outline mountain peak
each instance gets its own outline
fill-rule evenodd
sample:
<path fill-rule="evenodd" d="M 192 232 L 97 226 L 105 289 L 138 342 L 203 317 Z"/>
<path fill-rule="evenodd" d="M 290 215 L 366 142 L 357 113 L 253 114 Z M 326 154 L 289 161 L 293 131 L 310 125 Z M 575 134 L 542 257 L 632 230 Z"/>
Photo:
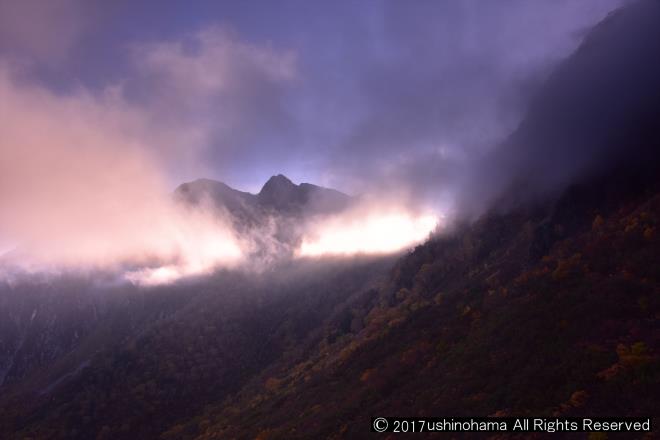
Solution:
<path fill-rule="evenodd" d="M 289 188 L 297 186 L 288 178 L 282 174 L 276 174 L 278 175 L 271 176 L 267 182 L 263 186 L 260 193 L 267 192 L 272 189 L 277 188 Z"/>
<path fill-rule="evenodd" d="M 292 181 L 282 174 L 277 174 L 279 175 L 272 176 L 265 184 L 258 195 L 261 202 L 268 206 L 270 206 L 282 208 L 303 203 L 300 187 L 292 182 Z"/>
<path fill-rule="evenodd" d="M 307 183 L 296 184 L 282 174 L 278 174 L 269 178 L 257 195 L 236 190 L 222 182 L 209 179 L 199 179 L 180 185 L 175 191 L 175 196 L 179 200 L 193 204 L 197 204 L 210 201 L 215 206 L 226 209 L 235 217 L 239 219 L 239 223 L 259 223 L 258 217 L 263 216 L 263 208 L 282 214 L 301 213 L 312 213 L 316 214 L 336 212 L 345 208 L 350 202 L 350 196 L 335 190 Z"/>

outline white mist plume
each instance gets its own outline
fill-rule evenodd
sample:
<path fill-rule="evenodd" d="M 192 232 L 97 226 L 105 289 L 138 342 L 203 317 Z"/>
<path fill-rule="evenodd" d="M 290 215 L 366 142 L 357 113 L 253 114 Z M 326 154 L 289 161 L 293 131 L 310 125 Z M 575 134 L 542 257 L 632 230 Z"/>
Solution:
<path fill-rule="evenodd" d="M 379 205 L 367 204 L 316 222 L 305 232 L 300 246 L 295 255 L 301 257 L 314 257 L 328 255 L 379 254 L 392 253 L 421 242 L 427 238 L 439 226 L 439 218 L 436 214 L 429 212 L 419 213 L 405 208 L 401 205 Z"/>
<path fill-rule="evenodd" d="M 295 58 L 293 54 L 245 43 L 218 28 L 209 28 L 185 37 L 196 43 L 197 51 L 186 51 L 181 40 L 136 46 L 129 76 L 94 93 L 81 87 L 72 91 L 55 92 L 33 80 L 25 80 L 24 72 L 0 59 L 0 208 L 0 247 L 5 261 L 33 271 L 68 269 L 128 269 L 127 278 L 136 281 L 157 282 L 209 271 L 219 266 L 233 265 L 242 260 L 249 242 L 240 242 L 223 216 L 204 207 L 190 208 L 174 202 L 168 177 L 172 164 L 190 173 L 199 168 L 200 156 L 211 141 L 216 145 L 229 133 L 242 130 L 253 118 L 252 106 L 235 107 L 232 103 L 256 101 L 252 90 L 256 84 L 264 90 L 274 90 L 295 77 Z M 8 243 L 16 250 L 6 253 Z"/>
<path fill-rule="evenodd" d="M 139 284 L 158 284 L 248 262 L 248 257 L 258 257 L 245 267 L 266 266 L 283 255 L 294 256 L 391 252 L 424 239 L 436 224 L 430 216 L 421 216 L 402 209 L 369 204 L 338 215 L 294 226 L 303 232 L 299 249 L 292 249 L 275 238 L 277 226 L 272 222 L 247 234 L 237 234 L 225 214 L 205 204 L 193 208 L 174 202 L 166 171 L 172 162 L 194 162 L 205 141 L 218 134 L 208 121 L 191 121 L 187 114 L 218 107 L 210 101 L 231 95 L 231 102 L 242 99 L 238 91 L 251 89 L 241 80 L 277 83 L 295 79 L 295 59 L 290 52 L 279 53 L 234 41 L 232 37 L 214 29 L 196 35 L 201 49 L 191 55 L 174 43 L 139 47 L 142 58 L 134 85 L 158 72 L 157 83 L 137 100 L 128 100 L 123 83 L 92 93 L 82 88 L 59 94 L 32 81 L 23 80 L 13 66 L 0 63 L 0 205 L 4 213 L 0 218 L 0 258 L 25 271 L 119 270 L 127 280 Z M 226 124 L 246 124 L 241 114 L 231 114 L 231 107 L 221 106 Z M 207 82 L 211 71 L 223 71 L 222 82 Z M 180 74 L 187 63 L 195 66 L 196 76 Z M 180 119 L 176 113 L 176 103 L 184 103 Z M 7 253 L 7 243 L 16 249 Z"/>
<path fill-rule="evenodd" d="M 220 218 L 206 215 L 201 211 L 187 212 L 172 201 L 162 171 L 162 165 L 147 144 L 150 139 L 143 113 L 111 94 L 96 97 L 83 92 L 63 97 L 33 85 L 20 84 L 4 69 L 0 75 L 0 201 L 4 213 L 0 220 L 0 236 L 17 244 L 22 262 L 39 266 L 104 268 L 123 263 L 144 264 L 154 260 L 175 260 L 192 269 L 202 269 L 208 265 L 234 261 L 240 258 L 241 253 L 234 236 Z"/>

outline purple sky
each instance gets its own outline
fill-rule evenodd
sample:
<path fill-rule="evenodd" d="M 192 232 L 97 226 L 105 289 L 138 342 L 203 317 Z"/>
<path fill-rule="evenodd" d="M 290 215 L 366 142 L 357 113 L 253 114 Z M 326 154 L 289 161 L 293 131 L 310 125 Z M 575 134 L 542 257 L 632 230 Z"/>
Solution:
<path fill-rule="evenodd" d="M 0 0 L 0 67 L 9 72 L 8 89 L 45 90 L 59 100 L 92 100 L 95 109 L 115 106 L 140 121 L 138 146 L 157 156 L 171 186 L 199 177 L 216 178 L 238 188 L 255 191 L 272 174 L 284 173 L 296 181 L 315 182 L 355 193 L 390 185 L 431 188 L 441 184 L 455 162 L 487 151 L 516 126 L 530 91 L 544 79 L 550 68 L 576 48 L 587 30 L 624 0 L 382 1 L 156 1 Z"/>

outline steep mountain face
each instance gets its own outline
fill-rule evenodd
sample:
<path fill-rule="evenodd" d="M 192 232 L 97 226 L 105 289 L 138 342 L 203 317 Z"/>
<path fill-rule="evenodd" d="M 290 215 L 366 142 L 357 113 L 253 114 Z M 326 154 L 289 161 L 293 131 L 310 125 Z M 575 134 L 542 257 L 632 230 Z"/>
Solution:
<path fill-rule="evenodd" d="M 392 265 L 392 260 L 369 261 L 351 260 L 277 269 L 275 274 L 257 277 L 223 273 L 204 283 L 123 296 L 131 307 L 120 307 L 113 315 L 118 323 L 105 332 L 113 335 L 123 328 L 122 337 L 92 340 L 67 358 L 33 373 L 0 396 L 0 430 L 7 439 L 41 438 L 86 439 L 363 438 L 369 427 L 369 417 L 379 414 L 433 415 L 527 415 L 650 415 L 657 409 L 660 381 L 660 273 L 655 263 L 660 257 L 660 187 L 614 191 L 617 180 L 605 175 L 591 184 L 572 187 L 553 203 L 522 207 L 506 214 L 493 213 L 446 236 L 432 239 Z M 131 326 L 123 316 L 129 311 L 144 318 Z"/>
<path fill-rule="evenodd" d="M 0 371 L 0 387 L 17 382 L 32 371 L 47 365 L 64 354 L 72 350 L 78 340 L 85 337 L 95 318 L 94 302 L 87 300 L 88 295 L 81 295 L 76 285 L 71 285 L 73 292 L 66 298 L 61 298 L 52 286 L 39 285 L 39 283 L 26 283 L 12 288 L 7 285 L 0 286 Z"/>
<path fill-rule="evenodd" d="M 236 224 L 256 224 L 262 212 L 260 212 L 256 196 L 250 193 L 240 191 L 236 190 L 221 182 L 208 179 L 199 179 L 192 182 L 181 184 L 175 191 L 175 198 L 185 203 L 195 206 L 207 204 L 216 209 L 223 209 L 229 212 L 236 220 Z"/>
<path fill-rule="evenodd" d="M 522 207 L 504 215 L 494 213 L 447 236 L 438 237 L 421 246 L 394 266 L 387 281 L 375 289 L 356 294 L 333 316 L 320 325 L 325 337 L 303 353 L 284 356 L 248 384 L 234 397 L 214 404 L 187 423 L 174 425 L 162 437 L 205 440 L 231 438 L 249 439 L 364 438 L 369 429 L 370 417 L 386 414 L 411 416 L 504 415 L 591 416 L 609 414 L 624 416 L 655 415 L 660 387 L 660 272 L 654 263 L 660 256 L 657 228 L 660 223 L 660 192 L 657 187 L 640 193 L 615 193 L 614 197 L 600 192 L 605 181 L 595 181 L 592 186 L 573 187 L 551 205 Z M 558 237 L 538 256 L 538 250 L 548 228 Z M 577 200 L 589 200 L 589 206 L 568 217 Z"/>
<path fill-rule="evenodd" d="M 183 423 L 203 410 L 205 405 L 231 396 L 263 370 L 284 356 L 302 353 L 324 337 L 318 325 L 337 314 L 337 308 L 358 292 L 373 289 L 392 262 L 392 257 L 371 259 L 354 259 L 282 265 L 269 274 L 220 273 L 201 282 L 148 291 L 125 296 L 135 304 L 123 310 L 145 318 L 136 326 L 130 326 L 121 313 L 112 314 L 118 323 L 112 338 L 106 337 L 102 344 L 97 338 L 93 353 L 88 347 L 74 350 L 68 357 L 77 360 L 64 359 L 30 375 L 24 381 L 0 393 L 0 431 L 4 438 L 45 437 L 80 439 L 99 438 L 133 439 L 155 439 L 175 421 Z"/>
<path fill-rule="evenodd" d="M 295 185 L 287 178 L 281 174 L 270 178 L 263 187 L 257 197 L 258 201 L 262 206 L 269 207 L 280 212 L 314 214 L 330 213 L 339 211 L 347 207 L 350 202 L 350 197 L 338 191 L 307 183 L 303 183 L 299 185 Z"/>
<path fill-rule="evenodd" d="M 51 364 L 75 351 L 82 342 L 96 333 L 114 318 L 114 313 L 123 313 L 128 319 L 140 321 L 142 312 L 136 312 L 134 300 L 126 299 L 124 295 L 136 295 L 136 289 L 130 286 L 113 289 L 101 289 L 92 279 L 71 277 L 38 279 L 29 277 L 16 281 L 15 286 L 5 283 L 0 285 L 0 383 L 1 389 L 19 381 L 33 372 Z M 259 194 L 238 191 L 221 182 L 203 179 L 180 185 L 175 192 L 176 199 L 191 206 L 200 206 L 216 210 L 229 217 L 238 233 L 248 234 L 260 228 L 268 228 L 269 237 L 284 245 L 278 249 L 284 253 L 298 242 L 299 222 L 308 217 L 338 212 L 350 204 L 350 197 L 337 191 L 306 183 L 295 185 L 282 174 L 269 179 Z M 260 250 L 259 245 L 272 247 L 272 243 L 259 243 L 259 234 L 255 234 L 256 252 Z M 144 313 L 148 316 L 153 312 L 157 314 L 164 311 L 154 305 Z M 124 321 L 124 329 L 135 329 L 138 323 Z M 94 274 L 99 278 L 105 274 Z"/>
<path fill-rule="evenodd" d="M 217 209 L 223 209 L 240 220 L 250 220 L 259 224 L 260 218 L 268 215 L 289 216 L 301 216 L 337 212 L 347 207 L 352 200 L 349 196 L 338 191 L 307 183 L 297 185 L 282 174 L 270 177 L 257 195 L 236 190 L 221 182 L 205 179 L 201 179 L 180 185 L 175 191 L 175 196 L 186 203 L 193 204 L 209 203 Z"/>
<path fill-rule="evenodd" d="M 175 198 L 189 206 L 215 209 L 221 215 L 227 216 L 235 230 L 240 234 L 250 236 L 256 245 L 255 254 L 264 253 L 276 243 L 280 253 L 288 254 L 299 244 L 304 223 L 322 216 L 340 212 L 350 206 L 353 201 L 351 197 L 338 191 L 307 183 L 297 185 L 281 174 L 269 179 L 258 194 L 253 194 L 236 190 L 223 183 L 207 179 L 202 179 L 180 185 L 175 191 Z"/>
<path fill-rule="evenodd" d="M 339 260 L 278 267 L 274 273 L 261 275 L 223 273 L 202 282 L 123 297 L 135 305 L 117 311 L 144 310 L 142 322 L 109 344 L 90 344 L 99 352 L 74 351 L 73 361 L 37 371 L 0 396 L 0 431 L 9 439 L 39 438 L 72 439 L 251 439 L 364 438 L 371 417 L 378 414 L 453 415 L 646 416 L 656 414 L 660 384 L 660 272 L 656 263 L 660 258 L 660 173 L 652 185 L 620 187 L 616 172 L 570 188 L 554 201 L 521 206 L 507 213 L 492 212 L 473 224 L 460 226 L 447 235 L 434 238 L 400 259 Z"/>
<path fill-rule="evenodd" d="M 529 199 L 528 186 L 513 194 L 507 208 L 493 209 L 474 223 L 458 225 L 399 258 L 345 259 L 283 264 L 264 274 L 223 272 L 204 280 L 146 291 L 124 292 L 105 315 L 103 331 L 84 330 L 86 344 L 75 345 L 68 356 L 12 377 L 12 385 L 0 394 L 0 434 L 6 439 L 310 439 L 365 438 L 371 416 L 535 415 L 550 416 L 655 416 L 660 403 L 660 163 L 657 159 L 660 138 L 660 97 L 655 92 L 660 76 L 647 76 L 638 69 L 646 60 L 652 73 L 658 62 L 650 50 L 659 40 L 647 41 L 656 31 L 647 25 L 658 18 L 657 1 L 637 3 L 603 22 L 542 90 L 526 121 L 503 147 L 501 161 L 520 179 L 530 157 L 535 159 L 530 176 L 545 179 L 571 148 L 585 148 L 589 155 L 604 158 L 592 168 L 581 162 L 550 184 L 532 187 L 562 189 L 543 198 Z M 339 201 L 344 198 L 275 176 L 258 195 L 237 192 L 219 182 L 199 181 L 182 186 L 177 192 L 197 204 L 206 196 L 222 208 L 258 222 L 262 215 L 297 216 L 321 193 Z M 631 85 L 614 60 L 623 52 L 635 71 L 635 79 L 647 95 Z M 24 324 L 6 334 L 19 334 L 34 311 L 30 302 L 20 314 L 9 314 L 7 319 Z M 508 162 L 510 152 L 527 144 L 531 150 L 522 162 Z M 573 79 L 583 74 L 584 92 L 573 89 Z M 598 76 L 607 65 L 616 70 L 614 76 Z M 3 352 L 14 353 L 17 346 L 4 344 Z"/>
<path fill-rule="evenodd" d="M 545 197 L 586 176 L 591 177 L 627 162 L 633 169 L 654 167 L 647 163 L 657 161 L 658 153 L 654 148 L 659 135 L 657 128 L 660 107 L 660 2 L 653 0 L 634 1 L 625 8 L 614 12 L 590 31 L 577 51 L 560 65 L 533 97 L 525 116 L 517 129 L 502 145 L 485 158 L 475 173 L 473 185 L 468 189 L 466 200 L 470 200 L 476 194 L 491 202 L 501 197 L 508 208 L 521 200 L 537 197 Z"/>
<path fill-rule="evenodd" d="M 9 283 L 0 283 L 0 393 L 46 366 L 66 374 L 76 363 L 86 362 L 98 347 L 90 351 L 90 340 L 101 346 L 114 344 L 144 325 L 149 326 L 156 317 L 167 316 L 173 309 L 189 301 L 184 297 L 166 300 L 170 295 L 159 292 L 160 299 L 150 298 L 145 301 L 140 291 L 134 286 L 103 287 L 105 274 L 97 273 L 84 276 L 21 276 Z M 349 205 L 350 197 L 337 191 L 305 183 L 297 186 L 281 174 L 271 178 L 257 195 L 236 190 L 221 182 L 205 179 L 183 184 L 176 189 L 175 196 L 178 200 L 191 206 L 201 206 L 220 211 L 219 215 L 228 215 L 237 231 L 246 235 L 261 228 L 268 228 L 268 238 L 281 243 L 280 252 L 285 254 L 297 243 L 299 230 L 296 226 L 305 218 L 339 211 Z M 259 234 L 255 234 L 256 252 L 260 250 L 259 245 L 272 247 L 272 242 L 258 243 Z M 57 380 L 57 373 L 44 382 Z M 62 370 L 52 367 L 62 361 Z M 195 297 L 192 291 L 186 297 Z"/>
<path fill-rule="evenodd" d="M 176 309 L 195 297 L 195 291 L 183 296 L 164 288 L 157 297 L 128 284 L 112 287 L 103 286 L 99 281 L 103 274 L 96 274 L 92 276 L 61 275 L 44 276 L 26 275 L 9 283 L 0 283 L 0 395 L 12 392 L 28 376 L 35 380 L 35 373 L 40 377 L 31 387 L 46 388 L 69 374 L 76 366 L 87 362 L 96 352 L 121 341 L 127 336 L 169 315 Z"/>

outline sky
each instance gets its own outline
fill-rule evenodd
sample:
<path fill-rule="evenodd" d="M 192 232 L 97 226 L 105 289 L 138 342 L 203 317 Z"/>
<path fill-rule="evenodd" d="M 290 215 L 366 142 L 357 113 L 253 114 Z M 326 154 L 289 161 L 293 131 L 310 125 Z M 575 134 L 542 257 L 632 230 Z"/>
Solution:
<path fill-rule="evenodd" d="M 117 112 L 133 112 L 140 119 L 139 142 L 148 154 L 156 157 L 169 187 L 200 177 L 216 178 L 241 189 L 257 191 L 269 176 L 282 173 L 295 180 L 325 184 L 356 195 L 374 188 L 410 186 L 417 192 L 441 185 L 453 162 L 490 148 L 517 125 L 530 92 L 543 80 L 553 65 L 576 49 L 587 29 L 621 4 L 623 0 L 498 1 L 337 2 L 317 1 L 160 1 L 0 0 L 0 63 L 7 88 L 50 93 L 55 101 L 87 100 L 100 111 L 114 105 Z"/>
<path fill-rule="evenodd" d="M 468 216 L 482 213 L 512 181 L 522 176 L 536 189 L 556 187 L 583 171 L 601 143 L 592 133 L 609 136 L 606 126 L 624 130 L 634 111 L 648 101 L 657 66 L 654 20 L 660 9 L 650 1 L 605 33 L 590 59 L 588 54 L 552 87 L 552 72 L 580 46 L 589 30 L 628 0 L 374 1 L 201 1 L 0 0 L 0 207 L 0 252 L 15 248 L 36 255 L 42 264 L 145 265 L 166 278 L 211 268 L 253 253 L 223 218 L 204 212 L 187 212 L 172 204 L 172 191 L 181 183 L 200 178 L 214 178 L 242 190 L 257 192 L 271 175 L 284 174 L 296 182 L 312 182 L 356 195 L 371 196 L 369 209 L 319 223 L 309 237 L 307 252 L 318 255 L 340 242 L 351 245 L 340 254 L 380 248 L 380 237 L 389 236 L 397 246 L 421 240 L 453 209 Z M 525 114 L 535 114 L 538 125 L 516 130 Z M 541 111 L 529 112 L 539 89 L 546 92 Z"/>

